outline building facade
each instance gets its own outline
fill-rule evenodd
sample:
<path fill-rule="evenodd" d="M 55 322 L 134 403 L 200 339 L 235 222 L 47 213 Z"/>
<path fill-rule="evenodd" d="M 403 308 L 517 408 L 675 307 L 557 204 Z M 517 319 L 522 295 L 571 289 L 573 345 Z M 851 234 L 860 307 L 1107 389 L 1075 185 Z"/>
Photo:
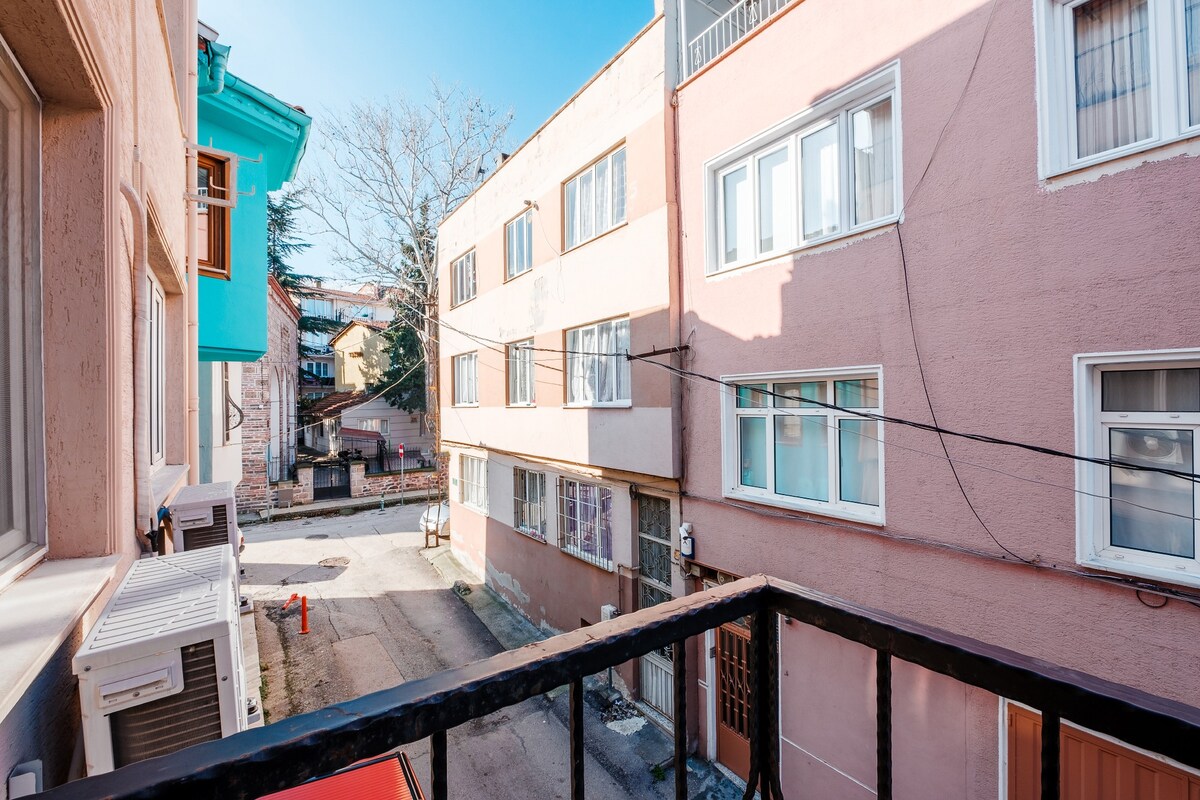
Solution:
<path fill-rule="evenodd" d="M 1200 307 L 1188 300 L 1200 282 L 1190 252 L 1200 191 L 1197 5 L 1173 0 L 1020 0 L 876 3 L 854 0 L 718 4 L 683 1 L 683 75 L 677 94 L 683 328 L 690 377 L 684 392 L 684 519 L 693 526 L 692 588 L 764 571 L 807 587 L 1191 705 L 1200 703 L 1196 674 L 1199 578 L 1193 481 L 1156 470 L 1196 473 L 1192 443 L 1200 400 Z M 893 673 L 895 797 L 1036 797 L 1037 717 L 998 697 L 898 662 Z M 779 644 L 782 787 L 786 796 L 871 797 L 876 792 L 872 651 L 797 624 L 783 624 Z M 699 751 L 745 777 L 749 753 L 735 695 L 744 630 L 727 625 L 698 647 Z M 1114 788 L 1119 773 L 1195 792 L 1200 784 L 1192 773 L 1065 725 L 1063 797 L 1102 796 L 1090 779 Z M 1091 463 L 879 421 L 879 415 L 1131 465 Z"/>
<path fill-rule="evenodd" d="M 269 276 L 267 325 L 269 334 L 267 354 L 258 360 L 242 364 L 242 422 L 240 426 L 243 452 L 242 481 L 235 487 L 239 513 L 259 511 L 269 506 L 273 499 L 272 483 L 290 479 L 295 462 L 298 426 L 297 412 L 299 363 L 299 343 L 298 324 L 300 313 L 288 294 L 274 277 Z"/>
<path fill-rule="evenodd" d="M 369 283 L 346 290 L 324 286 L 306 287 L 304 296 L 295 298 L 305 315 L 345 325 L 353 321 L 388 324 L 394 320 L 395 314 L 388 301 L 387 291 L 382 287 Z M 335 361 L 332 340 L 338 332 L 335 327 L 334 332 L 305 331 L 302 335 L 303 355 L 301 376 L 304 382 L 303 397 L 314 401 L 335 391 Z"/>
<path fill-rule="evenodd" d="M 270 339 L 267 256 L 267 194 L 280 188 L 294 177 L 306 146 L 311 119 L 300 109 L 287 104 L 228 71 L 231 49 L 217 42 L 215 33 L 207 30 L 198 52 L 199 78 L 199 140 L 203 146 L 199 156 L 200 191 L 208 200 L 200 205 L 198 255 L 200 270 L 200 480 L 240 482 L 243 476 L 244 364 L 259 360 L 268 352 Z"/>
<path fill-rule="evenodd" d="M 156 511 L 187 478 L 189 452 L 188 415 L 188 328 L 186 143 L 194 113 L 186 78 L 197 31 L 184 3 L 134 0 L 114 14 L 108 3 L 74 0 L 51 4 L 16 0 L 0 4 L 0 222 L 5 228 L 0 266 L 3 330 L 0 334 L 0 591 L 0 796 L 7 796 L 7 782 L 16 765 L 40 762 L 43 787 L 55 786 L 81 774 L 80 701 L 70 662 L 80 642 L 131 563 L 146 549 Z"/>
<path fill-rule="evenodd" d="M 439 227 L 441 448 L 450 454 L 451 545 L 457 555 L 535 624 L 547 631 L 567 631 L 669 597 L 682 588 L 666 557 L 678 510 L 677 388 L 668 372 L 623 357 L 667 346 L 678 339 L 673 224 L 675 189 L 668 100 L 673 81 L 675 24 L 659 13 L 642 31 L 455 210 Z M 622 673 L 633 691 L 654 688 L 651 706 L 670 718 L 670 662 L 657 655 L 645 661 L 645 676 L 632 667 Z"/>

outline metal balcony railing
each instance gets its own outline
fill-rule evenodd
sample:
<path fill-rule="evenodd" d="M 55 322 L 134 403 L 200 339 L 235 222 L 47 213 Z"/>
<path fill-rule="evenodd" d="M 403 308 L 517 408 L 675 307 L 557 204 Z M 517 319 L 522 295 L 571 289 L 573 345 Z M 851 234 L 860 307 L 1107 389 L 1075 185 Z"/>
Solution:
<path fill-rule="evenodd" d="M 877 789 L 880 800 L 892 797 L 892 662 L 908 662 L 1040 710 L 1042 715 L 1041 798 L 1059 798 L 1059 720 L 1066 720 L 1200 769 L 1200 709 L 971 639 L 866 608 L 761 574 L 671 601 L 334 706 L 62 786 L 43 794 L 45 800 L 200 798 L 246 799 L 277 791 L 427 737 L 431 739 L 431 797 L 435 800 L 447 799 L 447 730 L 563 685 L 569 685 L 570 797 L 584 798 L 583 678 L 667 646 L 674 650 L 675 797 L 687 798 L 687 729 L 685 639 L 748 615 L 752 616 L 749 660 L 751 761 L 746 799 L 759 790 L 762 800 L 780 799 L 779 776 L 776 630 L 779 614 L 876 650 Z M 481 787 L 457 787 L 462 796 L 478 794 Z"/>
<path fill-rule="evenodd" d="M 686 73 L 688 77 L 701 69 L 795 0 L 740 0 L 701 33 L 689 42 L 686 57 Z"/>

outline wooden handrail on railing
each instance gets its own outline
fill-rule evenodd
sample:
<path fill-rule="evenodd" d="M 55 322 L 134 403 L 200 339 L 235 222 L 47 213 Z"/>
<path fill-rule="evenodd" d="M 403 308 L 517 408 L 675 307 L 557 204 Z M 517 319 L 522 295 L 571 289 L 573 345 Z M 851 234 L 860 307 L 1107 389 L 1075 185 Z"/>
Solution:
<path fill-rule="evenodd" d="M 1043 713 L 1042 799 L 1055 800 L 1059 792 L 1058 719 L 1070 721 L 1200 769 L 1200 709 L 1112 682 L 760 575 L 674 600 L 343 703 L 62 786 L 43 795 L 48 800 L 164 798 L 256 798 L 421 739 L 433 737 L 431 797 L 442 800 L 447 797 L 446 730 L 566 684 L 571 686 L 571 797 L 583 797 L 582 678 L 669 645 L 675 646 L 675 731 L 686 731 L 684 639 L 753 614 L 749 671 L 751 683 L 751 773 L 746 797 L 779 798 L 776 627 L 779 614 L 876 650 L 877 795 L 885 800 L 891 795 L 891 664 L 897 658 L 1038 709 Z M 676 735 L 676 797 L 686 797 L 686 736 Z"/>

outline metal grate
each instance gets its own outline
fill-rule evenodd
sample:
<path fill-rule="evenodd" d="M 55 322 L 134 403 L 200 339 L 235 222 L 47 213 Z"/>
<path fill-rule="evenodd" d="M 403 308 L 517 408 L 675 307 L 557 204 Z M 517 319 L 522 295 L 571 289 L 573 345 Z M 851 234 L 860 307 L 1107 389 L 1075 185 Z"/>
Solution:
<path fill-rule="evenodd" d="M 214 643 L 210 641 L 182 647 L 184 689 L 179 693 L 110 714 L 115 766 L 120 767 L 146 759 L 171 753 L 192 745 L 221 738 L 222 728 Z"/>
<path fill-rule="evenodd" d="M 748 671 L 750 642 L 749 631 L 736 624 L 726 624 L 718 629 L 719 642 L 717 647 L 719 680 L 718 704 L 720 722 L 743 738 L 750 739 L 750 721 L 751 689 Z"/>
<path fill-rule="evenodd" d="M 223 504 L 213 505 L 213 522 L 211 526 L 191 529 L 183 531 L 184 548 L 188 551 L 230 544 L 228 525 L 227 506 Z"/>

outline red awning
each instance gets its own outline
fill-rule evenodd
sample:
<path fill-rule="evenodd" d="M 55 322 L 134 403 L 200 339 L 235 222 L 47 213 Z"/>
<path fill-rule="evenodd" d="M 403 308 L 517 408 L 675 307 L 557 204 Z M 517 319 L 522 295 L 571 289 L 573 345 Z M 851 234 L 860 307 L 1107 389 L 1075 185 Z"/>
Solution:
<path fill-rule="evenodd" d="M 376 431 L 346 427 L 343 426 L 340 430 L 339 435 L 344 439 L 348 438 L 355 439 L 372 439 L 383 440 L 384 438 L 382 434 Z"/>
<path fill-rule="evenodd" d="M 407 756 L 401 752 L 378 760 L 362 762 L 330 776 L 313 780 L 291 789 L 261 797 L 259 800 L 425 800 Z"/>

